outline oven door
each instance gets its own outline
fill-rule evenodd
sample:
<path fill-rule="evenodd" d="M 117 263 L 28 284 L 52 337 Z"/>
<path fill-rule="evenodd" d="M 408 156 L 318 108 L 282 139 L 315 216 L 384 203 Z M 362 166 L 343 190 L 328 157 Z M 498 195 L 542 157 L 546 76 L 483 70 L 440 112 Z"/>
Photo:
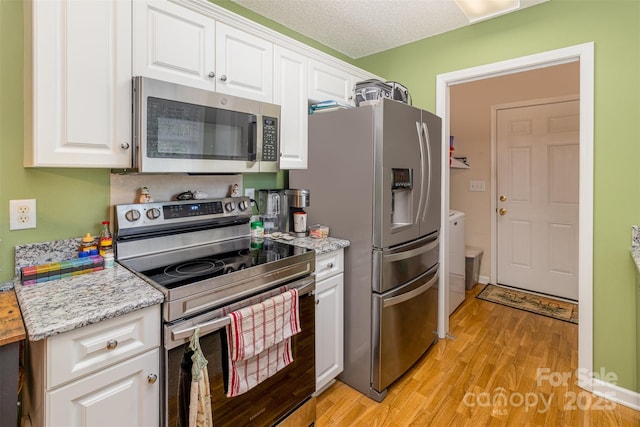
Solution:
<path fill-rule="evenodd" d="M 298 289 L 301 332 L 292 337 L 293 362 L 285 368 L 247 392 L 238 396 L 230 398 L 226 396 L 225 381 L 228 370 L 226 344 L 226 317 L 221 314 L 228 311 L 215 310 L 207 320 L 206 314 L 192 320 L 188 320 L 165 326 L 165 378 L 163 406 L 164 426 L 187 426 L 190 388 L 190 363 L 189 340 L 196 326 L 200 326 L 200 344 L 207 362 L 209 377 L 213 423 L 216 427 L 245 425 L 266 426 L 275 424 L 311 397 L 315 389 L 315 300 L 314 296 L 315 284 L 315 277 L 308 277 L 286 285 L 290 290 L 293 286 Z M 261 299 L 272 297 L 276 292 L 282 292 L 281 287 L 232 305 L 234 310 L 256 303 Z"/>

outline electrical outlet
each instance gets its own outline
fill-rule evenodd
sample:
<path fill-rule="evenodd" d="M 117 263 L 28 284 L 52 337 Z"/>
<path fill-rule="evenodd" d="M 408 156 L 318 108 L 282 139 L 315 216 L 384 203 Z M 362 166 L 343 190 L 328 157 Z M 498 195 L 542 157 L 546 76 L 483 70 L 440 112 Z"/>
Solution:
<path fill-rule="evenodd" d="M 244 195 L 249 198 L 255 200 L 255 189 L 253 188 L 245 188 L 244 191 Z"/>
<path fill-rule="evenodd" d="M 470 184 L 469 191 L 474 192 L 484 192 L 485 190 L 485 181 L 470 181 Z"/>
<path fill-rule="evenodd" d="M 24 199 L 22 200 L 10 200 L 10 230 L 15 230 L 36 228 L 36 199 Z"/>

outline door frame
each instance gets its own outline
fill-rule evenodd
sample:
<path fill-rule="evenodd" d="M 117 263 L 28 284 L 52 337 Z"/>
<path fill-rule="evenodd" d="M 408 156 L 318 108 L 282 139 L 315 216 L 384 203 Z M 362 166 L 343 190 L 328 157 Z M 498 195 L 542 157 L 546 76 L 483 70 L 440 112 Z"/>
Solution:
<path fill-rule="evenodd" d="M 497 115 L 499 110 L 533 106 L 572 101 L 579 101 L 579 95 L 575 94 L 539 99 L 533 99 L 501 104 L 496 104 L 491 106 L 491 167 L 491 179 L 490 183 L 491 205 L 491 212 L 497 212 L 497 158 L 498 154 L 497 145 Z M 498 284 L 497 276 L 498 272 L 498 245 L 497 241 L 498 229 L 498 220 L 497 215 L 491 215 L 491 260 L 490 283 Z M 577 203 L 580 207 L 581 200 Z M 579 166 L 580 171 L 583 169 Z"/>
<path fill-rule="evenodd" d="M 441 219 L 445 231 L 440 243 L 440 261 L 442 268 L 441 276 L 444 286 L 440 286 L 438 336 L 444 339 L 449 331 L 449 318 L 446 304 L 447 300 L 445 291 L 448 287 L 448 229 L 449 193 L 450 188 L 448 151 L 450 130 L 450 86 L 490 78 L 572 62 L 580 61 L 580 138 L 579 239 L 579 279 L 578 301 L 580 306 L 578 332 L 578 367 L 581 372 L 593 373 L 593 191 L 594 169 L 593 162 L 594 144 L 593 137 L 594 97 L 594 42 L 582 44 L 441 74 L 436 76 L 436 114 L 442 118 L 442 171 L 442 200 Z M 593 390 L 594 380 L 591 375 L 580 375 L 578 385 L 589 391 Z"/>

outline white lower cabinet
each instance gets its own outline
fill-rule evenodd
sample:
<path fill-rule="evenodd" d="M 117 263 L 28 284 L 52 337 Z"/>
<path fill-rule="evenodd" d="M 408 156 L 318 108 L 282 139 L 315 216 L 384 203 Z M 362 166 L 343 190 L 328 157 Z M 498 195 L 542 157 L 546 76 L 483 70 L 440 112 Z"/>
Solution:
<path fill-rule="evenodd" d="M 102 425 L 121 426 L 157 426 L 159 422 L 159 384 L 157 380 L 159 353 L 157 348 L 131 359 L 81 379 L 47 394 L 47 405 L 50 409 L 47 425 L 54 426 L 98 426 Z"/>
<path fill-rule="evenodd" d="M 160 411 L 160 306 L 156 305 L 42 340 L 28 343 L 27 355 L 28 365 L 24 411 L 31 426 L 53 427 L 58 426 L 158 426 Z"/>
<path fill-rule="evenodd" d="M 343 353 L 344 349 L 343 339 L 344 335 L 343 297 L 344 277 L 344 249 L 338 250 L 317 256 L 316 261 L 316 387 L 316 394 L 320 393 L 330 385 L 334 379 L 343 371 L 344 365 Z"/>

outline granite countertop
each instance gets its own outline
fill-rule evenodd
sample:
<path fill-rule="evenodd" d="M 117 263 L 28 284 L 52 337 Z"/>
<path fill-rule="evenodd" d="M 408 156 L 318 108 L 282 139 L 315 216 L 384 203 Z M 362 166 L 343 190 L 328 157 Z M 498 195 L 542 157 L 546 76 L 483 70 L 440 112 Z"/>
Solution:
<path fill-rule="evenodd" d="M 16 246 L 16 278 L 12 282 L 29 340 L 35 341 L 91 324 L 122 315 L 141 308 L 162 303 L 165 296 L 153 286 L 118 264 L 113 268 L 67 278 L 24 286 L 20 282 L 18 273 L 21 266 L 50 262 L 56 259 L 71 259 L 77 250 L 78 238 L 69 240 Z M 306 237 L 286 241 L 278 240 L 292 245 L 315 250 L 316 254 L 331 252 L 349 246 L 349 241 L 332 237 L 321 239 Z"/>
<path fill-rule="evenodd" d="M 161 292 L 122 266 L 117 265 L 113 268 L 63 279 L 24 286 L 17 279 L 14 284 L 29 340 L 34 341 L 118 316 L 146 307 L 162 303 L 165 297 Z"/>
<path fill-rule="evenodd" d="M 309 237 L 305 237 L 294 238 L 293 240 L 274 239 L 275 241 L 282 242 L 292 245 L 315 250 L 316 254 L 321 254 L 330 252 L 350 246 L 350 242 L 347 240 L 331 237 L 321 239 Z"/>
<path fill-rule="evenodd" d="M 26 335 L 20 309 L 16 297 L 15 293 L 12 289 L 10 290 L 0 292 L 0 346 L 11 344 L 22 340 L 26 338 Z"/>

